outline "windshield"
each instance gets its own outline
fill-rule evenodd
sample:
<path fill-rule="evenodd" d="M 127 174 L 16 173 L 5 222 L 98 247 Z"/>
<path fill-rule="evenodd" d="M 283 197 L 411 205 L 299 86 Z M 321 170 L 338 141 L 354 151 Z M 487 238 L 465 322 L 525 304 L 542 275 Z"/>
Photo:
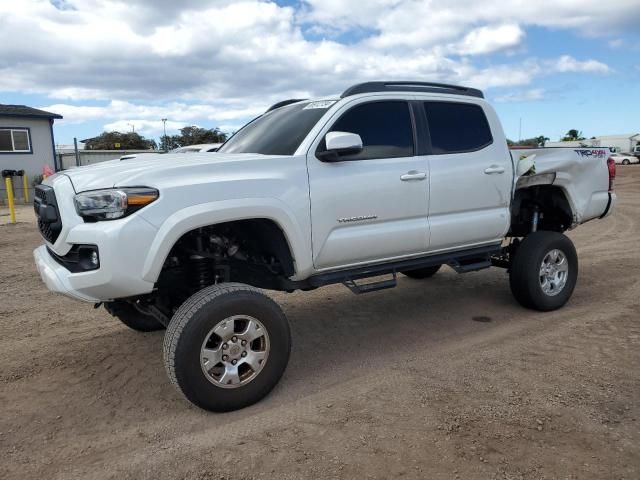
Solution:
<path fill-rule="evenodd" d="M 335 101 L 321 101 L 319 102 L 302 102 L 278 108 L 259 117 L 245 126 L 227 141 L 217 152 L 223 153 L 254 153 L 268 155 L 293 155 L 301 143 L 313 127 Z"/>

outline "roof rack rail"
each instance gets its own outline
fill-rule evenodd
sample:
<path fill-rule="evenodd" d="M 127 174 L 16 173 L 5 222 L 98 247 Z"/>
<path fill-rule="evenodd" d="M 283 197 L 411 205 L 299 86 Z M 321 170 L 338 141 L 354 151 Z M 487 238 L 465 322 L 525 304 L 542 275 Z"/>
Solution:
<path fill-rule="evenodd" d="M 285 100 L 275 103 L 277 104 L 274 104 L 265 111 L 265 113 L 267 113 L 278 108 L 295 103 L 302 101 L 307 99 L 287 99 L 289 100 Z"/>
<path fill-rule="evenodd" d="M 484 98 L 482 90 L 455 85 L 427 82 L 403 81 L 374 81 L 357 84 L 349 88 L 342 93 L 341 98 L 363 93 L 402 91 L 441 93 L 471 96 L 480 98 Z"/>

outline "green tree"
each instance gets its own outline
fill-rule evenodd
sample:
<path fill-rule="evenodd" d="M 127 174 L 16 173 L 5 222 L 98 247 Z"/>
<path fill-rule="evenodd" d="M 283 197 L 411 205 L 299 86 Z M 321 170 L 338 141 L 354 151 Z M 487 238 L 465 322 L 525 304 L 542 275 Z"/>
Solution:
<path fill-rule="evenodd" d="M 113 131 L 114 132 L 104 132 L 98 136 L 84 141 L 85 149 L 90 150 L 139 149 L 156 149 L 158 144 L 153 140 L 147 139 L 137 133 L 133 132 L 122 133 Z"/>
<path fill-rule="evenodd" d="M 178 141 L 179 136 L 171 136 L 167 135 L 165 136 L 163 135 L 160 140 L 160 150 L 165 151 L 165 152 L 174 149 L 181 145 L 179 145 L 177 139 Z"/>
<path fill-rule="evenodd" d="M 207 129 L 195 126 L 188 126 L 181 129 L 179 135 L 167 136 L 163 136 L 161 139 L 161 148 L 164 150 L 169 150 L 184 146 L 200 144 L 217 143 L 222 143 L 226 141 L 227 135 L 219 130 L 219 128 Z"/>
<path fill-rule="evenodd" d="M 570 129 L 561 140 L 562 141 L 576 141 L 585 140 L 585 138 L 582 134 L 582 132 L 575 129 Z"/>
<path fill-rule="evenodd" d="M 550 140 L 550 138 L 543 135 L 541 135 L 537 137 L 536 138 L 539 146 L 544 147 L 546 143 L 546 142 Z"/>
<path fill-rule="evenodd" d="M 507 144 L 510 146 L 527 146 L 535 148 L 536 147 L 544 147 L 545 143 L 550 139 L 543 135 L 539 136 L 520 140 L 515 142 L 507 138 Z"/>

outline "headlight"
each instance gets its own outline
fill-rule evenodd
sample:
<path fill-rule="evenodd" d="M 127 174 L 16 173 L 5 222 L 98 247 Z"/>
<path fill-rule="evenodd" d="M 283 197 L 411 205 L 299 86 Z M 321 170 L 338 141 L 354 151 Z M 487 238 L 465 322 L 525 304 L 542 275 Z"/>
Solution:
<path fill-rule="evenodd" d="M 87 191 L 76 195 L 74 201 L 76 210 L 79 215 L 89 220 L 111 220 L 120 218 L 128 215 L 140 209 L 156 200 L 159 195 L 158 191 L 152 188 L 140 187 L 134 187 L 130 188 L 122 188 L 102 190 Z"/>

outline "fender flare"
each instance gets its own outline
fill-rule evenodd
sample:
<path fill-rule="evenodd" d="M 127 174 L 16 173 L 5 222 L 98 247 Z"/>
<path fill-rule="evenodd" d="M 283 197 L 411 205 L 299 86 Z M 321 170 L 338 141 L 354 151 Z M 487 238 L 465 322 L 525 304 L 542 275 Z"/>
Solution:
<path fill-rule="evenodd" d="M 165 261 L 171 250 L 176 243 L 184 234 L 197 228 L 238 220 L 262 218 L 274 221 L 282 231 L 288 243 L 294 263 L 295 273 L 294 278 L 304 274 L 312 269 L 312 261 L 309 254 L 311 242 L 310 238 L 306 238 L 296 219 L 287 209 L 283 202 L 274 198 L 245 198 L 247 199 L 217 201 L 195 205 L 176 211 L 164 221 L 158 230 L 145 259 L 142 276 L 145 281 L 156 283 Z"/>

